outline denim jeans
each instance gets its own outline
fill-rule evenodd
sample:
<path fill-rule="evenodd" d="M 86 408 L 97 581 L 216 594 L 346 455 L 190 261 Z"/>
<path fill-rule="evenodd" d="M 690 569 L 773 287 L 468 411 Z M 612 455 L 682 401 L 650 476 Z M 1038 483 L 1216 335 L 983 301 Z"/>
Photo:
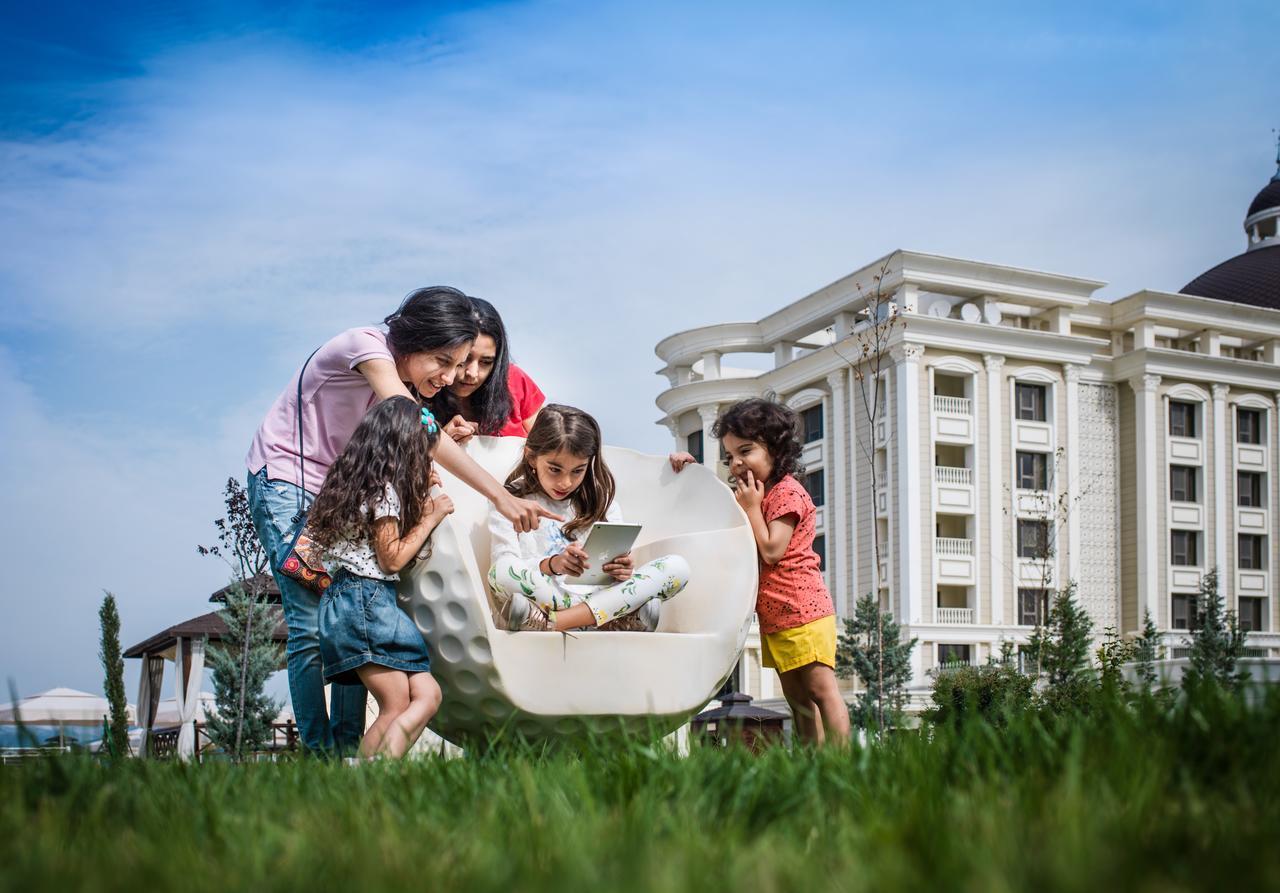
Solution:
<path fill-rule="evenodd" d="M 326 714 L 318 624 L 320 596 L 276 570 L 284 558 L 298 505 L 299 488 L 290 482 L 268 479 L 264 469 L 248 475 L 248 500 L 255 529 L 268 557 L 274 578 L 281 593 L 288 634 L 286 649 L 288 679 L 292 706 L 303 744 L 308 750 L 321 754 L 336 752 L 343 755 L 354 754 L 364 731 L 367 693 L 362 685 L 332 684 L 330 694 L 330 714 Z M 313 495 L 303 491 L 304 505 L 310 505 Z"/>

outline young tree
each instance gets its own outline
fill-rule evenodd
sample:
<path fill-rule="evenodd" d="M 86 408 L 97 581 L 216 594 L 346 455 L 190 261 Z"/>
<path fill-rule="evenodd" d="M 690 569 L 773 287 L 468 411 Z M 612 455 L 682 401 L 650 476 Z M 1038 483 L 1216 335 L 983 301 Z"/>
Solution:
<path fill-rule="evenodd" d="M 1236 690 L 1250 675 L 1246 672 L 1237 670 L 1238 661 L 1244 655 L 1245 633 L 1241 631 L 1235 613 L 1226 610 L 1224 601 L 1219 591 L 1218 573 L 1216 567 L 1203 576 L 1194 607 L 1198 624 L 1191 634 L 1189 659 L 1190 664 L 1184 676 L 1184 685 L 1194 685 L 1199 682 L 1215 683 L 1230 691 Z"/>
<path fill-rule="evenodd" d="M 208 718 L 208 732 L 211 740 L 238 761 L 267 742 L 270 738 L 272 722 L 281 705 L 265 693 L 265 682 L 278 667 L 283 655 L 282 649 L 272 638 L 277 615 L 269 604 L 253 596 L 237 583 L 228 591 L 224 608 L 217 612 L 228 628 L 223 642 L 208 649 L 218 713 Z"/>
<path fill-rule="evenodd" d="M 124 669 L 119 636 L 120 622 L 115 596 L 108 591 L 104 591 L 104 597 L 99 610 L 100 628 L 100 646 L 99 655 L 105 673 L 104 688 L 109 705 L 110 717 L 103 743 L 113 758 L 117 759 L 130 754 L 128 712 L 124 683 Z"/>
<path fill-rule="evenodd" d="M 225 608 L 219 612 L 228 629 L 223 646 L 209 649 L 218 716 L 209 723 L 210 737 L 237 760 L 262 741 L 279 706 L 277 702 L 266 698 L 264 688 L 267 679 L 280 663 L 282 651 L 272 639 L 277 613 L 263 598 L 268 578 L 268 561 L 254 528 L 246 491 L 235 478 L 229 478 L 224 489 L 227 517 L 214 521 L 220 545 L 197 547 L 199 554 L 219 557 L 231 568 L 233 585 L 227 596 Z M 263 711 L 269 711 L 265 733 L 259 728 Z"/>
<path fill-rule="evenodd" d="M 844 678 L 856 675 L 864 687 L 851 714 L 851 718 L 859 727 L 883 729 L 898 722 L 905 704 L 907 686 L 912 678 L 910 655 L 918 640 L 903 642 L 900 627 L 889 613 L 881 612 L 877 598 L 867 593 L 856 604 L 854 616 L 846 619 L 844 633 L 840 635 L 837 653 L 837 674 Z"/>
<path fill-rule="evenodd" d="M 846 356 L 837 345 L 834 349 L 850 367 L 857 384 L 866 423 L 867 440 L 860 436 L 855 437 L 856 445 L 867 471 L 869 505 L 875 506 L 879 482 L 879 472 L 876 461 L 875 444 L 877 426 L 885 407 L 887 388 L 882 392 L 892 338 L 896 329 L 906 329 L 906 323 L 898 307 L 883 287 L 890 268 L 886 261 L 873 277 L 873 284 L 870 292 L 864 292 L 861 283 L 857 284 L 858 293 L 864 297 L 863 309 L 859 314 L 852 333 L 857 356 Z M 879 524 L 872 520 L 872 589 L 877 606 L 881 586 L 879 560 L 883 546 L 879 538 Z M 877 691 L 884 692 L 886 683 L 884 659 L 886 652 L 881 627 L 876 624 L 875 633 L 877 638 L 875 672 Z M 876 728 L 884 728 L 883 697 L 877 699 Z"/>
<path fill-rule="evenodd" d="M 1129 686 L 1123 675 L 1123 665 L 1132 660 L 1136 651 L 1136 645 L 1132 642 L 1126 641 L 1120 637 L 1115 627 L 1110 626 L 1105 629 L 1103 641 L 1097 650 L 1097 660 L 1100 670 L 1100 681 L 1103 692 L 1112 695 L 1123 697 L 1128 694 Z"/>
<path fill-rule="evenodd" d="M 1037 629 L 1024 649 L 1030 654 L 1046 683 L 1044 694 L 1047 705 L 1056 710 L 1073 706 L 1080 707 L 1093 674 L 1089 662 L 1092 622 L 1087 613 L 1075 600 L 1075 582 L 1070 582 L 1056 593 L 1045 625 Z"/>
<path fill-rule="evenodd" d="M 1137 675 L 1141 689 L 1145 692 L 1151 691 L 1157 682 L 1156 661 L 1164 659 L 1164 650 L 1159 632 L 1148 609 L 1144 614 L 1144 625 L 1142 634 L 1133 640 L 1133 658 Z"/>

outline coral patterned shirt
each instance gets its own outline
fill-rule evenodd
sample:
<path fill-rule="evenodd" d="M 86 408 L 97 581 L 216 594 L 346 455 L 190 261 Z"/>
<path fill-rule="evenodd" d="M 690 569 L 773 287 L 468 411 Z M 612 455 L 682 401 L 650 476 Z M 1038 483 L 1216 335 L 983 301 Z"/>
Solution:
<path fill-rule="evenodd" d="M 794 628 L 834 614 L 834 605 L 822 575 L 819 558 L 813 548 L 816 524 L 816 507 L 802 485 L 791 475 L 786 475 L 766 493 L 761 508 L 766 524 L 791 514 L 797 516 L 798 523 L 782 557 L 775 566 L 760 562 L 757 610 L 760 632 L 766 634 Z"/>

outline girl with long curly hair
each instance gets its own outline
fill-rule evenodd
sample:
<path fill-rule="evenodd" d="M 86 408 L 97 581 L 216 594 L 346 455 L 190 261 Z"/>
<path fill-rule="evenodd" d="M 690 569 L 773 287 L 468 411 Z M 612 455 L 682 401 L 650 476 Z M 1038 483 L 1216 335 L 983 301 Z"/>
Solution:
<path fill-rule="evenodd" d="M 533 500 L 551 513 L 569 520 L 562 524 L 548 520 L 529 533 L 517 533 L 494 512 L 490 511 L 491 565 L 488 578 L 495 608 L 495 625 L 506 630 L 564 631 L 578 628 L 650 632 L 658 626 L 660 604 L 683 590 L 689 581 L 689 564 L 680 556 L 668 555 L 634 569 L 630 554 L 613 557 L 600 568 L 616 582 L 602 587 L 569 582 L 589 567 L 589 556 L 580 543 L 596 521 L 621 522 L 614 479 L 604 461 L 600 428 L 594 417 L 574 407 L 552 404 L 543 407 L 529 433 L 520 462 L 507 479 L 506 488 L 514 495 Z"/>
<path fill-rule="evenodd" d="M 379 716 L 361 740 L 360 755 L 367 759 L 379 755 L 402 757 L 422 733 L 441 702 L 441 689 L 430 674 L 429 654 L 418 628 L 397 603 L 395 584 L 401 571 L 413 565 L 429 548 L 430 534 L 454 509 L 451 499 L 441 491 L 431 495 L 433 454 L 440 439 L 439 427 L 431 413 L 408 397 L 394 396 L 372 407 L 332 465 L 309 514 L 309 534 L 324 550 L 334 578 L 321 600 L 319 611 L 320 651 L 325 681 L 340 684 L 363 683 L 379 704 Z"/>
<path fill-rule="evenodd" d="M 814 550 L 816 506 L 795 476 L 803 473 L 797 413 L 779 403 L 756 398 L 731 405 L 717 420 L 712 431 L 726 451 L 726 461 L 736 484 L 735 497 L 751 523 L 760 558 L 757 612 L 761 636 L 762 665 L 776 668 L 800 737 L 810 743 L 848 740 L 849 716 L 835 678 L 836 630 L 833 602 L 822 575 L 819 558 Z"/>

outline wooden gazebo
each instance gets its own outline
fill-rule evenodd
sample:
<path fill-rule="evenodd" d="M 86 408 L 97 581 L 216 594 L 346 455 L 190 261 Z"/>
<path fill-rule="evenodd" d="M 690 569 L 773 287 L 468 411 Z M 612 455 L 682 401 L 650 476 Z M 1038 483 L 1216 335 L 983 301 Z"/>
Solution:
<path fill-rule="evenodd" d="M 204 643 L 222 641 L 227 633 L 226 625 L 216 612 L 210 612 L 172 625 L 124 651 L 123 657 L 142 659 L 137 707 L 139 724 L 142 728 L 142 755 L 146 755 L 151 744 L 152 730 L 161 695 L 165 661 L 175 662 L 175 691 L 180 711 L 184 704 L 193 704 L 198 697 L 203 681 Z M 272 640 L 284 644 L 287 639 L 287 628 L 284 620 L 279 590 L 269 574 L 261 574 L 246 583 L 246 588 L 250 588 L 271 604 L 270 612 L 273 620 Z M 225 602 L 230 585 L 212 593 L 208 601 L 215 603 Z M 172 736 L 181 756 L 189 756 L 177 731 Z M 196 743 L 192 729 L 191 746 Z"/>

